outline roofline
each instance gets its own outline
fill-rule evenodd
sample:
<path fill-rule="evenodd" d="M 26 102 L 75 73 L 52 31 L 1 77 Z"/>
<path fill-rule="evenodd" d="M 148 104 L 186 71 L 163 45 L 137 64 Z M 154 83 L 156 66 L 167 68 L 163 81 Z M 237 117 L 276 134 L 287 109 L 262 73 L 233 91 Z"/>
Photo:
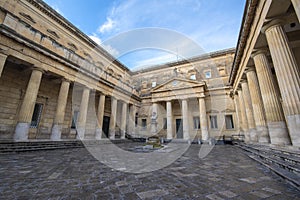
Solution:
<path fill-rule="evenodd" d="M 94 41 L 79 29 L 55 10 L 42 0 L 25 0 L 43 12 L 54 20 L 58 23 L 63 26 L 74 34 L 77 35 L 91 46 L 96 49 L 100 51 L 103 55 L 119 67 L 131 73 L 130 69 L 123 64 L 102 47 Z"/>
<path fill-rule="evenodd" d="M 255 15 L 256 8 L 259 1 L 260 0 L 247 0 L 245 5 L 243 18 L 242 21 L 238 39 L 234 60 L 232 65 L 231 72 L 229 78 L 229 84 L 232 85 L 236 77 L 239 65 L 241 61 L 244 51 L 248 37 Z"/>
<path fill-rule="evenodd" d="M 165 63 L 163 64 L 155 65 L 148 67 L 145 69 L 143 69 L 135 71 L 132 72 L 132 75 L 136 75 L 136 74 L 148 72 L 153 71 L 158 69 L 162 69 L 179 65 L 185 64 L 202 60 L 209 58 L 216 57 L 222 55 L 228 54 L 229 53 L 233 53 L 235 52 L 235 48 L 229 48 L 227 49 L 221 50 L 212 52 L 189 58 L 178 61 L 173 62 L 175 61 Z"/>

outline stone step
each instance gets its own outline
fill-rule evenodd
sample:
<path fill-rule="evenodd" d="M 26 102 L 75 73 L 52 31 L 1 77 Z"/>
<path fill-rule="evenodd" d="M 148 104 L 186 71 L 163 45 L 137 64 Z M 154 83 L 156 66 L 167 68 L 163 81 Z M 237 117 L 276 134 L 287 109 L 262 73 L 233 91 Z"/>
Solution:
<path fill-rule="evenodd" d="M 293 185 L 300 190 L 300 161 L 299 152 L 295 151 L 292 151 L 281 148 L 270 147 L 265 145 L 251 144 L 240 143 L 236 143 L 237 146 L 244 150 L 249 157 L 258 162 L 277 174 L 282 177 Z"/>

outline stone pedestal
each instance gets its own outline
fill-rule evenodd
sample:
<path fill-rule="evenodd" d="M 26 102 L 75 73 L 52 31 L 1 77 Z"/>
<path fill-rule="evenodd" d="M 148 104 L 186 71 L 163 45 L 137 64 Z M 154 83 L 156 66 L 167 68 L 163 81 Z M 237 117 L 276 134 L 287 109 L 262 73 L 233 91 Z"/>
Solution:
<path fill-rule="evenodd" d="M 31 121 L 36 101 L 38 92 L 42 77 L 43 72 L 39 69 L 38 68 L 34 68 L 31 74 L 31 76 L 28 84 L 27 87 L 24 98 L 22 102 L 21 108 L 19 113 L 18 122 L 16 126 L 14 137 L 14 140 L 19 141 L 24 141 L 28 140 L 28 134 Z"/>
<path fill-rule="evenodd" d="M 60 140 L 61 138 L 61 133 L 64 121 L 65 111 L 66 106 L 68 97 L 70 82 L 64 79 L 63 78 L 61 85 L 59 94 L 57 102 L 56 112 L 52 129 L 51 136 L 51 140 Z"/>
<path fill-rule="evenodd" d="M 284 116 L 283 111 L 281 107 L 280 101 L 278 97 L 275 89 L 275 85 L 270 67 L 266 56 L 264 51 L 258 51 L 252 55 L 254 61 L 261 92 L 265 113 L 268 128 L 270 139 L 271 144 L 282 145 L 286 144 L 290 144 L 287 128 L 284 121 Z"/>
<path fill-rule="evenodd" d="M 154 135 L 158 132 L 157 127 L 157 118 L 158 116 L 157 103 L 153 103 L 152 108 L 152 114 L 151 118 L 150 131 L 152 135 Z"/>
<path fill-rule="evenodd" d="M 281 95 L 283 108 L 292 144 L 295 146 L 300 146 L 300 125 L 299 121 L 300 115 L 300 73 L 293 52 L 289 46 L 289 43 L 286 35 L 281 25 L 281 22 L 275 20 L 271 22 L 264 28 L 271 55 L 273 61 L 274 67 L 276 73 Z"/>
<path fill-rule="evenodd" d="M 89 98 L 90 90 L 89 88 L 84 88 L 83 91 L 82 96 L 79 113 L 77 124 L 77 139 L 83 140 L 84 138 L 86 122 L 88 107 Z"/>
<path fill-rule="evenodd" d="M 95 134 L 95 138 L 96 140 L 100 140 L 102 137 L 102 133 L 103 121 L 105 105 L 105 96 L 104 94 L 100 94 L 98 107 L 97 116 L 97 125 Z"/>
<path fill-rule="evenodd" d="M 117 99 L 113 97 L 111 97 L 111 114 L 109 128 L 109 138 L 113 140 L 115 139 L 115 133 L 116 123 L 117 107 Z"/>

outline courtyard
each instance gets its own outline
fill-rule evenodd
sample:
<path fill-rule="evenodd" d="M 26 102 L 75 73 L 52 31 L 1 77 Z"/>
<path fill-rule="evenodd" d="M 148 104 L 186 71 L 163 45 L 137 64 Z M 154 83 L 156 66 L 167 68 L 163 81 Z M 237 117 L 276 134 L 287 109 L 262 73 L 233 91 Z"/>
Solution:
<path fill-rule="evenodd" d="M 216 145 L 208 155 L 201 160 L 198 156 L 200 145 L 192 144 L 182 156 L 168 166 L 155 171 L 144 173 L 129 173 L 113 169 L 103 164 L 93 157 L 86 148 L 79 148 L 4 154 L 0 155 L 0 195 L 0 199 L 173 199 L 259 199 L 300 199 L 299 191 L 261 165 L 251 159 L 238 147 L 230 145 Z M 138 143 L 124 143 L 117 146 L 125 150 L 138 145 Z M 102 144 L 101 148 L 106 149 L 115 144 Z"/>

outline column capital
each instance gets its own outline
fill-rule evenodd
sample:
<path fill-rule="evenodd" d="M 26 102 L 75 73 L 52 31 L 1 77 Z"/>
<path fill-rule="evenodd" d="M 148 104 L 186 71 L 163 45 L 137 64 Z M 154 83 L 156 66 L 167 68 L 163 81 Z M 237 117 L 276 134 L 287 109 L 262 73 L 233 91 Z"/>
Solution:
<path fill-rule="evenodd" d="M 61 77 L 61 82 L 66 82 L 71 83 L 72 81 L 64 77 L 62 79 Z"/>
<path fill-rule="evenodd" d="M 257 57 L 255 56 L 263 54 L 265 55 L 268 54 L 269 50 L 268 52 L 268 49 L 257 49 L 259 50 L 255 50 L 253 53 L 252 51 L 251 58 Z"/>
<path fill-rule="evenodd" d="M 43 75 L 46 71 L 44 69 L 34 66 L 30 69 L 32 69 L 32 71 L 38 71 L 42 72 Z"/>
<path fill-rule="evenodd" d="M 271 28 L 275 26 L 282 26 L 284 24 L 284 20 L 278 19 L 275 19 L 271 20 L 266 24 L 262 27 L 261 32 L 264 34 Z"/>
<path fill-rule="evenodd" d="M 251 67 L 247 67 L 244 72 L 246 74 L 253 71 L 255 72 L 255 67 L 253 66 L 249 66 Z"/>

